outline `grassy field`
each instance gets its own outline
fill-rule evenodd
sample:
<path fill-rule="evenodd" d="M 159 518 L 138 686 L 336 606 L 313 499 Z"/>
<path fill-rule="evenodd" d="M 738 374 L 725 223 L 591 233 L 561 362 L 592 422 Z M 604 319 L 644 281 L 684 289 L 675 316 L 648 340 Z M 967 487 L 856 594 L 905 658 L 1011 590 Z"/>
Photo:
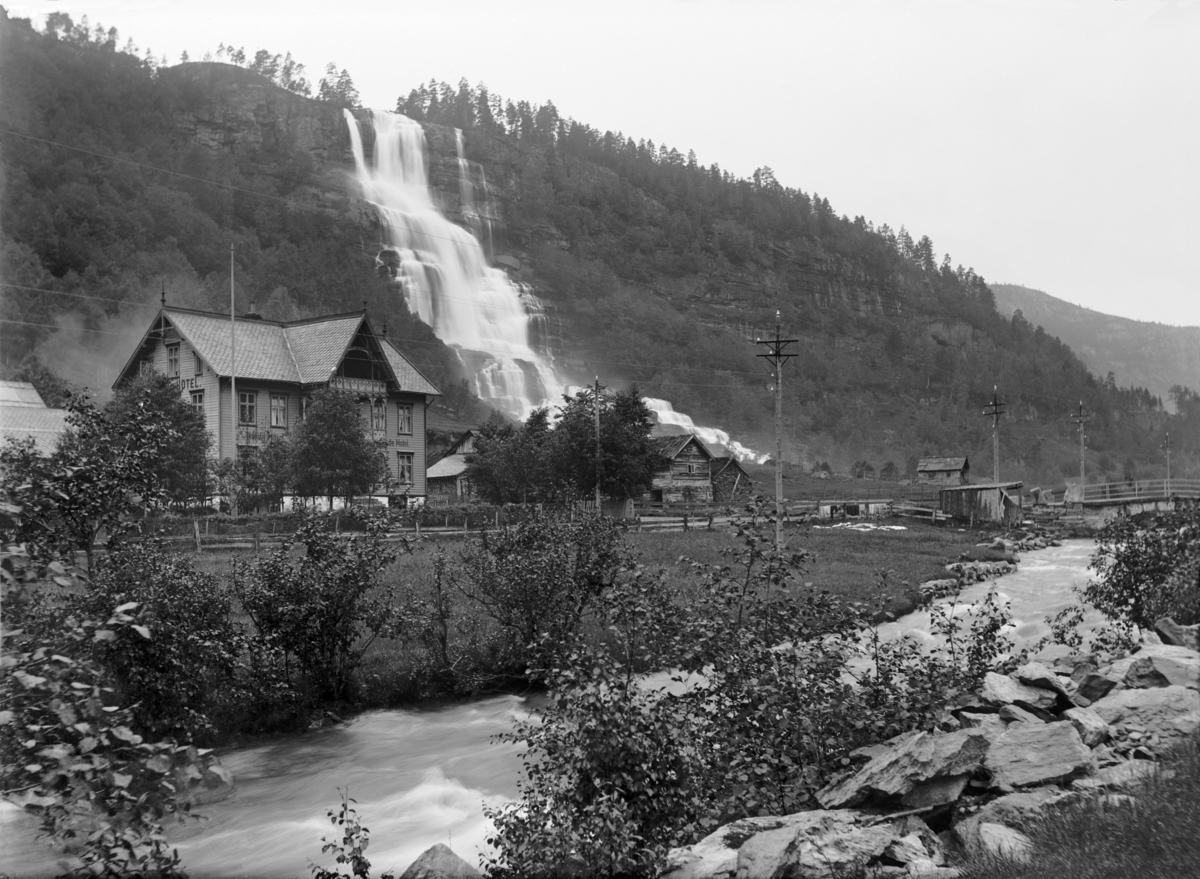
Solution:
<path fill-rule="evenodd" d="M 915 607 L 918 583 L 945 576 L 944 565 L 982 540 L 982 534 L 916 523 L 907 525 L 906 530 L 860 532 L 842 528 L 789 529 L 786 534 L 790 548 L 807 550 L 812 559 L 804 566 L 804 581 L 814 588 L 826 590 L 850 600 L 861 601 L 880 598 L 889 611 L 899 615 Z M 737 549 L 735 533 L 729 528 L 683 532 L 631 532 L 624 538 L 648 568 L 660 570 L 684 601 L 698 579 L 689 562 L 721 565 L 724 551 Z M 401 641 L 378 640 L 369 650 L 360 673 L 360 698 L 368 705 L 394 705 L 431 695 L 413 672 L 421 650 Z M 433 578 L 433 560 L 439 547 L 453 565 L 465 544 L 459 538 L 415 541 L 412 552 L 404 555 L 388 570 L 387 578 L 400 591 L 408 590 L 420 596 L 428 595 Z M 254 550 L 237 549 L 202 553 L 194 558 L 197 567 L 229 582 L 232 560 L 253 560 Z M 466 600 L 454 592 L 458 612 L 467 612 Z"/>

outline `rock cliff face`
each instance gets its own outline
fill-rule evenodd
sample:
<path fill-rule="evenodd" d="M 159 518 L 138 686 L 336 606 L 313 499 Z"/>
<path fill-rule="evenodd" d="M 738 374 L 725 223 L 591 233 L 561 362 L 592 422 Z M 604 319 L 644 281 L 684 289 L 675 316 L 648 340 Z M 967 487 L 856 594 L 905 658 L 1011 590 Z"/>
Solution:
<path fill-rule="evenodd" d="M 173 109 L 179 141 L 231 153 L 278 153 L 282 158 L 298 152 L 308 153 L 317 168 L 324 170 L 331 165 L 344 166 L 350 157 L 350 142 L 340 108 L 280 89 L 260 74 L 230 65 L 215 63 L 188 63 L 164 69 L 161 75 L 176 97 Z"/>

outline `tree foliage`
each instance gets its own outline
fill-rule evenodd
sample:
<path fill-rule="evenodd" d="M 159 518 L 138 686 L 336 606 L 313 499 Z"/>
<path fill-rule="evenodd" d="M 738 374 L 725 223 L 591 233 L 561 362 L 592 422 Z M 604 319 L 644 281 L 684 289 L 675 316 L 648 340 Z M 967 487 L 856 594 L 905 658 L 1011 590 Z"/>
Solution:
<path fill-rule="evenodd" d="M 352 396 L 327 388 L 320 388 L 313 393 L 306 407 L 305 415 L 294 432 L 290 457 L 292 486 L 300 497 L 326 497 L 331 507 L 335 496 L 349 500 L 355 496 L 367 493 L 384 479 L 387 469 L 384 453 L 369 435 L 360 415 L 358 404 Z"/>

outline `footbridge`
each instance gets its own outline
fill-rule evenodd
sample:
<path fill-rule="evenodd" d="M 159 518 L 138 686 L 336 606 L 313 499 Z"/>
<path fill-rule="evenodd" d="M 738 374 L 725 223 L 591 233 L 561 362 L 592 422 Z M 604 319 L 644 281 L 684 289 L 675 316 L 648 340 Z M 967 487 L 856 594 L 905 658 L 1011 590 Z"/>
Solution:
<path fill-rule="evenodd" d="M 1200 479 L 1155 479 L 1151 480 L 1131 480 L 1113 483 L 1084 485 L 1081 498 L 1077 488 L 1073 498 L 1068 491 L 1067 506 L 1073 506 L 1072 501 L 1078 504 L 1085 523 L 1096 529 L 1121 513 L 1132 515 L 1145 512 L 1173 510 L 1181 499 L 1200 499 Z"/>

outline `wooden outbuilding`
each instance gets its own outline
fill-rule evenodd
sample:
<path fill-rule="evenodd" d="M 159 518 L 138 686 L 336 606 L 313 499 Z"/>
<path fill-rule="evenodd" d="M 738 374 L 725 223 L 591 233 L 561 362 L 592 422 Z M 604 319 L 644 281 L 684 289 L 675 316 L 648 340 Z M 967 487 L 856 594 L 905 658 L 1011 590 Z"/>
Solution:
<path fill-rule="evenodd" d="M 666 466 L 654 475 L 651 489 L 642 496 L 642 502 L 661 503 L 691 503 L 708 504 L 713 502 L 713 489 L 710 466 L 714 459 L 714 455 L 699 438 L 692 434 L 654 438 L 656 450 L 666 461 Z"/>
<path fill-rule="evenodd" d="M 954 520 L 972 525 L 983 523 L 1001 524 L 1007 527 L 1018 525 L 1024 520 L 1023 502 L 1021 490 L 1023 482 L 1008 482 L 947 487 L 939 491 L 939 509 Z"/>
<path fill-rule="evenodd" d="M 966 456 L 960 457 L 923 457 L 919 459 L 917 470 L 917 485 L 966 485 L 969 480 L 969 462 Z"/>
<path fill-rule="evenodd" d="M 753 495 L 753 482 L 749 474 L 737 459 L 732 456 L 715 457 L 710 464 L 713 503 L 734 503 L 748 500 Z"/>
<path fill-rule="evenodd" d="M 428 469 L 426 476 L 428 503 L 445 505 L 475 498 L 476 491 L 472 480 L 465 475 L 468 468 L 467 456 L 475 452 L 475 441 L 477 434 L 473 429 L 469 429 L 450 446 L 445 454 Z"/>

